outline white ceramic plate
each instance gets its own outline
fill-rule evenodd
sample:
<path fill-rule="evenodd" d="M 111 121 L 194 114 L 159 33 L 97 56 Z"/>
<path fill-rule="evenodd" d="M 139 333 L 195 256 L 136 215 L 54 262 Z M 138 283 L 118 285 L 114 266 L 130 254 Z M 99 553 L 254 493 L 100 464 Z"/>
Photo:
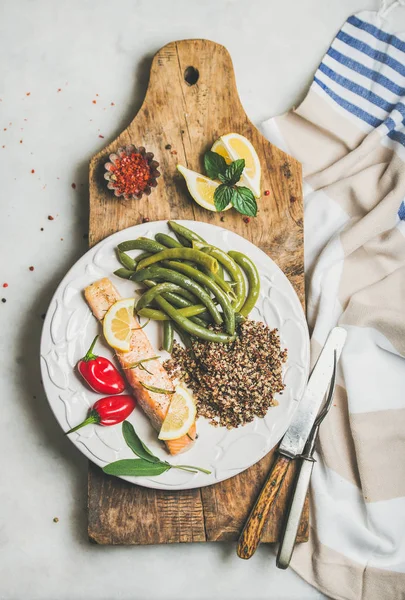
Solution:
<path fill-rule="evenodd" d="M 252 423 L 238 429 L 215 428 L 202 418 L 197 420 L 198 440 L 190 450 L 178 457 L 170 457 L 157 440 L 157 436 L 140 408 L 135 409 L 129 418 L 142 440 L 162 459 L 168 459 L 173 464 L 186 464 L 198 466 L 212 470 L 211 476 L 201 473 L 195 474 L 173 469 L 161 475 L 152 477 L 130 477 L 124 479 L 143 486 L 160 489 L 189 489 L 213 484 L 236 475 L 258 461 L 276 445 L 286 430 L 301 397 L 307 380 L 309 364 L 309 337 L 305 317 L 297 295 L 284 274 L 268 256 L 254 245 L 235 233 L 206 223 L 191 221 L 179 221 L 184 225 L 191 228 L 205 239 L 226 251 L 235 249 L 249 256 L 258 267 L 261 280 L 261 294 L 251 318 L 264 321 L 270 328 L 279 328 L 282 347 L 288 348 L 288 358 L 284 372 L 285 391 L 278 397 L 279 405 L 270 409 L 263 419 L 256 418 Z M 152 237 L 158 232 L 171 233 L 165 221 L 161 221 L 134 226 L 112 235 L 87 252 L 70 270 L 60 284 L 50 304 L 44 324 L 41 342 L 41 362 L 43 382 L 50 405 L 63 430 L 66 431 L 83 420 L 89 408 L 101 396 L 88 389 L 77 375 L 74 368 L 77 362 L 85 353 L 95 335 L 102 330 L 84 300 L 83 289 L 101 277 L 110 277 L 124 298 L 134 296 L 134 283 L 117 278 L 112 272 L 119 268 L 114 249 L 120 242 L 142 236 Z M 134 457 L 122 438 L 121 425 L 110 427 L 90 425 L 69 436 L 73 443 L 91 460 L 101 467 L 115 460 Z M 157 352 L 160 346 L 161 326 L 153 321 L 145 329 Z M 96 347 L 96 353 L 112 358 L 113 352 L 103 341 L 101 336 Z M 163 358 L 168 358 L 167 352 L 159 352 Z"/>

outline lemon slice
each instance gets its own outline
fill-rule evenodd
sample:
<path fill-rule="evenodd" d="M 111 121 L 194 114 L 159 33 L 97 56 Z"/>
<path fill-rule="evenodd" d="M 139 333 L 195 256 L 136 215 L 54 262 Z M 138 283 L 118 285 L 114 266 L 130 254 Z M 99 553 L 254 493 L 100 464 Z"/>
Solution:
<path fill-rule="evenodd" d="M 186 434 L 194 423 L 196 415 L 196 407 L 192 396 L 189 391 L 180 385 L 176 387 L 176 391 L 171 400 L 168 412 L 163 423 L 158 437 L 162 440 L 174 440 L 179 438 Z"/>
<path fill-rule="evenodd" d="M 116 349 L 126 352 L 130 351 L 130 341 L 134 324 L 134 319 L 133 317 L 135 298 L 121 299 L 111 306 L 104 317 L 103 324 L 103 331 L 105 338 L 109 345 Z"/>
<path fill-rule="evenodd" d="M 261 168 L 259 159 L 255 149 L 249 140 L 240 134 L 234 133 L 229 133 L 219 138 L 213 145 L 211 150 L 224 157 L 227 163 L 241 158 L 245 159 L 245 168 L 242 174 L 239 184 L 248 187 L 252 191 L 256 198 L 259 198 L 261 194 Z"/>
<path fill-rule="evenodd" d="M 214 200 L 214 195 L 215 189 L 219 186 L 219 182 L 214 181 L 204 176 L 181 165 L 177 165 L 177 168 L 185 179 L 189 191 L 194 200 L 202 207 L 211 211 L 216 211 Z M 229 204 L 224 210 L 231 208 L 231 204 Z"/>

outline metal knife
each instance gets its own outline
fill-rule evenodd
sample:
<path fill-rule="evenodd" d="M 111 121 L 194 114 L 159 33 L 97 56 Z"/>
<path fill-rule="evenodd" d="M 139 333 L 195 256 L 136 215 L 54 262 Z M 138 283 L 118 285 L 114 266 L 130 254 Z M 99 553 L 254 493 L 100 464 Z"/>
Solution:
<path fill-rule="evenodd" d="M 278 455 L 262 490 L 247 520 L 238 542 L 237 553 L 242 559 L 248 559 L 254 554 L 260 542 L 261 536 L 272 506 L 277 497 L 292 460 L 301 455 L 312 429 L 326 392 L 331 381 L 334 368 L 335 356 L 338 361 L 346 339 L 346 332 L 343 328 L 335 327 L 330 333 L 314 368 L 312 372 L 306 389 L 291 423 L 281 442 L 277 451 Z"/>

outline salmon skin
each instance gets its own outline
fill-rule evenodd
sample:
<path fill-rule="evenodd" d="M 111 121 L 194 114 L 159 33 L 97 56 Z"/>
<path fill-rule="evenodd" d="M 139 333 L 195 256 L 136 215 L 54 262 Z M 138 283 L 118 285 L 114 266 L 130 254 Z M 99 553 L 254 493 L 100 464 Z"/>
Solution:
<path fill-rule="evenodd" d="M 141 385 L 141 381 L 147 385 L 169 390 L 174 390 L 173 382 L 159 360 L 155 360 L 147 362 L 147 368 L 150 373 L 137 367 L 130 370 L 129 366 L 143 359 L 155 356 L 156 354 L 146 334 L 134 316 L 132 328 L 135 328 L 132 334 L 129 353 L 116 350 L 116 354 L 128 381 L 133 390 L 134 397 L 150 420 L 155 430 L 159 432 L 169 407 L 171 399 L 171 394 L 158 394 L 147 390 Z M 109 308 L 121 298 L 117 290 L 108 278 L 104 278 L 86 287 L 84 294 L 87 302 L 95 317 L 101 322 Z M 175 440 L 170 440 L 165 443 L 170 454 L 175 455 L 189 448 L 196 438 L 196 426 L 194 422 L 187 434 Z"/>

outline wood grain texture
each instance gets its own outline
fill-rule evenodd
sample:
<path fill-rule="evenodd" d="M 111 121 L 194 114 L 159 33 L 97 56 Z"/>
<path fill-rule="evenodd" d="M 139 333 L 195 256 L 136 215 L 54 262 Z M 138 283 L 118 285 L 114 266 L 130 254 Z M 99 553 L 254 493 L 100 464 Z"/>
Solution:
<path fill-rule="evenodd" d="M 226 227 L 247 238 L 270 255 L 286 274 L 304 305 L 303 236 L 303 213 L 300 164 L 267 141 L 246 117 L 237 92 L 231 59 L 225 47 L 206 40 L 187 40 L 168 44 L 157 53 L 152 62 L 149 84 L 144 102 L 134 120 L 118 138 L 94 157 L 90 164 L 90 218 L 89 241 L 93 245 L 116 231 L 137 224 L 146 216 L 151 220 L 184 219 L 199 220 Z M 257 464 L 238 476 L 214 486 L 186 492 L 166 492 L 144 489 L 105 475 L 91 463 L 89 471 L 89 537 L 96 542 L 103 544 L 147 544 L 177 542 L 237 540 L 243 525 L 265 480 L 273 458 L 271 452 Z M 183 179 L 176 169 L 178 163 L 203 173 L 203 154 L 219 136 L 231 132 L 236 132 L 246 136 L 256 148 L 262 165 L 262 190 L 269 190 L 270 194 L 260 199 L 258 216 L 246 225 L 241 215 L 232 210 L 224 212 L 224 222 L 220 221 L 220 214 L 209 212 L 196 205 L 189 196 Z M 104 166 L 109 154 L 119 147 L 130 143 L 143 146 L 154 154 L 162 174 L 158 186 L 150 196 L 137 200 L 116 199 L 108 189 L 103 178 Z M 263 542 L 277 541 L 281 527 L 280 516 L 284 509 L 290 480 L 295 468 L 292 464 L 286 477 L 285 484 L 275 503 L 263 536 Z M 199 79 L 195 85 L 189 85 L 184 78 L 185 71 L 190 65 L 199 71 Z M 298 539 L 304 541 L 308 534 L 308 507 L 306 505 Z"/>
<path fill-rule="evenodd" d="M 238 542 L 237 552 L 240 558 L 248 559 L 253 555 L 261 541 L 263 530 L 269 516 L 272 506 L 280 492 L 291 461 L 291 459 L 281 456 L 277 456 L 266 481 L 246 522 Z"/>

